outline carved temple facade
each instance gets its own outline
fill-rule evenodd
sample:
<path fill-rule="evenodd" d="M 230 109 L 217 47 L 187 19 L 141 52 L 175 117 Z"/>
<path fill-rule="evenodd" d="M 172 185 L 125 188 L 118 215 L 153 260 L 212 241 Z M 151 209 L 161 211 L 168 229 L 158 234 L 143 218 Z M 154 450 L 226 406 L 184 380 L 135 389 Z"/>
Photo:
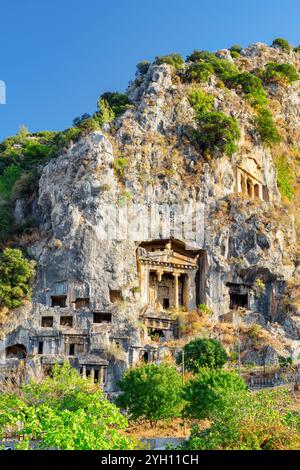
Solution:
<path fill-rule="evenodd" d="M 137 256 L 138 269 L 141 297 L 142 303 L 149 305 L 158 310 L 166 310 L 172 307 L 176 308 L 183 307 L 188 310 L 196 307 L 197 303 L 197 289 L 196 289 L 198 274 L 198 260 L 201 250 L 186 247 L 184 242 L 172 239 L 166 240 L 157 240 L 142 243 L 138 249 Z"/>

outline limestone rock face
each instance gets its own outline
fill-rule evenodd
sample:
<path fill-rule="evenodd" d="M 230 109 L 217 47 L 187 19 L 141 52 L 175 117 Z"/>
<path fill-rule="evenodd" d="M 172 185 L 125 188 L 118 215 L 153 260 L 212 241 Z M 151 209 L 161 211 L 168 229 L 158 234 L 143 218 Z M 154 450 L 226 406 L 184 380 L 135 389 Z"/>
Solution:
<path fill-rule="evenodd" d="M 1 355 L 5 364 L 5 349 L 16 344 L 26 345 L 27 357 L 41 357 L 42 365 L 51 363 L 50 358 L 69 358 L 79 370 L 107 368 L 106 388 L 113 390 L 123 368 L 141 359 L 160 360 L 166 349 L 162 339 L 155 343 L 148 334 L 144 322 L 147 305 L 141 286 L 137 249 L 140 244 L 158 239 L 179 239 L 184 245 L 178 245 L 180 254 L 187 253 L 189 240 L 163 232 L 153 235 L 149 227 L 143 230 L 123 225 L 120 216 L 122 210 L 139 207 L 138 214 L 151 206 L 163 207 L 161 217 L 168 220 L 163 211 L 167 207 L 192 202 L 201 206 L 193 248 L 198 250 L 199 272 L 193 281 L 196 285 L 194 303 L 205 303 L 213 312 L 214 320 L 236 307 L 245 307 L 249 314 L 249 325 L 253 321 L 266 327 L 267 323 L 282 322 L 282 335 L 291 338 L 290 348 L 282 354 L 293 354 L 299 347 L 299 322 L 284 309 L 287 280 L 299 276 L 291 248 L 296 242 L 294 219 L 281 206 L 281 200 L 276 181 L 276 171 L 271 150 L 263 146 L 255 132 L 253 124 L 253 111 L 237 91 L 219 87 L 214 77 L 202 89 L 215 96 L 215 108 L 237 118 L 241 131 L 241 138 L 237 152 L 233 156 L 214 155 L 210 161 L 191 142 L 191 134 L 195 126 L 195 114 L 187 98 L 188 85 L 181 83 L 170 65 L 150 65 L 145 74 L 140 74 L 130 85 L 127 92 L 133 106 L 111 125 L 83 137 L 43 167 L 37 198 L 32 209 L 40 222 L 41 237 L 27 246 L 30 255 L 37 260 L 37 273 L 32 304 L 18 311 L 18 322 L 8 321 L 4 328 Z M 294 144 L 300 146 L 300 86 L 297 82 L 291 86 L 269 91 L 277 103 L 276 116 L 294 129 Z M 244 67 L 251 70 L 272 61 L 299 63 L 297 58 L 259 43 L 241 51 Z M 248 174 L 268 191 L 268 198 L 251 199 L 238 193 L 237 171 Z M 18 200 L 15 209 L 15 219 L 22 223 L 28 216 L 23 209 L 23 201 Z M 168 289 L 167 277 L 175 290 L 171 269 L 179 267 L 162 265 L 167 274 L 164 289 Z M 168 308 L 170 300 L 165 292 L 165 305 L 153 307 L 148 317 Z M 247 351 L 248 362 L 262 362 L 262 353 Z M 69 330 L 59 324 L 62 316 L 73 316 L 73 324 Z M 272 348 L 267 351 L 268 362 L 277 363 L 276 354 Z M 53 326 L 42 327 L 42 317 L 53 317 Z M 223 59 L 232 61 L 229 52 L 225 50 L 218 53 Z M 161 318 L 153 329 L 160 332 L 165 318 Z M 188 282 L 192 278 L 182 277 L 178 289 Z M 37 351 L 47 342 L 47 353 Z M 100 324 L 94 321 L 98 312 Z"/>

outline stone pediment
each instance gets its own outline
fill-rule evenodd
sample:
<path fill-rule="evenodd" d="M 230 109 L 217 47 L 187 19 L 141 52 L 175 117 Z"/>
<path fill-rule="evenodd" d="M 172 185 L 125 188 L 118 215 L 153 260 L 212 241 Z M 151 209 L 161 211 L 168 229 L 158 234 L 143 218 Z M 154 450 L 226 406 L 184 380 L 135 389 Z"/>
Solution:
<path fill-rule="evenodd" d="M 197 259 L 178 253 L 173 250 L 168 250 L 148 252 L 144 249 L 140 254 L 140 260 L 143 264 L 154 265 L 174 266 L 179 267 L 185 269 L 195 269 L 197 266 Z"/>

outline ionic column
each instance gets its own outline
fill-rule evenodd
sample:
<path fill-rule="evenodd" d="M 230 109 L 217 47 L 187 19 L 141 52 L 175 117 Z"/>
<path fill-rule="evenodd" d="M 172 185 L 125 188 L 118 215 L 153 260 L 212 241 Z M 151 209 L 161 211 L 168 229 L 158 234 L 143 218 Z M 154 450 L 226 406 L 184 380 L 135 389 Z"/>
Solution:
<path fill-rule="evenodd" d="M 174 307 L 177 308 L 178 308 L 179 304 L 178 300 L 179 294 L 179 282 L 178 284 L 179 273 L 173 273 L 175 283 L 174 284 Z"/>
<path fill-rule="evenodd" d="M 100 367 L 99 374 L 99 384 L 102 385 L 104 384 L 104 367 Z"/>
<path fill-rule="evenodd" d="M 85 379 L 86 379 L 86 368 L 85 364 L 82 368 L 82 378 Z"/>
<path fill-rule="evenodd" d="M 91 368 L 90 378 L 92 383 L 94 383 L 95 377 L 95 372 L 94 368 Z"/>
<path fill-rule="evenodd" d="M 162 278 L 163 272 L 162 270 L 157 270 L 156 273 L 158 282 L 161 282 Z"/>

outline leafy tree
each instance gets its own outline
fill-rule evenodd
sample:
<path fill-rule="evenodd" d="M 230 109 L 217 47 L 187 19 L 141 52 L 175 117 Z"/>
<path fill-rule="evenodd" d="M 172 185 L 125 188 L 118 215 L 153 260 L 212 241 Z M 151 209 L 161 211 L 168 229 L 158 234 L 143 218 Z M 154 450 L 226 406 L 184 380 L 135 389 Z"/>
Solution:
<path fill-rule="evenodd" d="M 281 138 L 273 119 L 271 112 L 267 108 L 259 107 L 256 119 L 256 123 L 257 129 L 263 142 L 271 147 L 274 143 L 275 144 L 280 142 Z"/>
<path fill-rule="evenodd" d="M 197 338 L 186 344 L 183 349 L 184 353 L 185 363 L 185 368 L 192 373 L 197 374 L 200 369 L 204 367 L 212 368 L 221 368 L 226 362 L 228 358 L 226 353 L 224 349 L 218 341 L 214 339 L 201 338 Z M 180 353 L 177 358 L 177 362 L 180 363 L 182 362 L 182 356 Z"/>
<path fill-rule="evenodd" d="M 178 69 L 182 67 L 184 63 L 184 60 L 181 54 L 179 53 L 172 53 L 164 56 L 160 56 L 156 57 L 155 62 L 153 62 L 157 65 L 166 64 L 172 65 L 175 69 Z"/>
<path fill-rule="evenodd" d="M 266 82 L 273 82 L 284 81 L 290 84 L 300 79 L 296 69 L 292 64 L 284 63 L 282 64 L 273 62 L 266 64 L 264 72 L 263 77 Z"/>
<path fill-rule="evenodd" d="M 233 154 L 237 149 L 237 142 L 240 138 L 240 132 L 238 124 L 235 118 L 227 115 L 219 111 L 216 111 L 201 115 L 198 118 L 199 130 L 195 131 L 195 138 L 198 143 L 205 151 L 212 152 L 216 150 L 223 152 L 227 155 Z"/>
<path fill-rule="evenodd" d="M 123 114 L 126 110 L 130 108 L 131 104 L 131 103 L 127 95 L 117 92 L 107 92 L 101 95 L 100 99 L 104 100 L 111 109 L 116 117 L 118 117 Z M 98 101 L 99 103 L 100 105 L 100 101 Z"/>
<path fill-rule="evenodd" d="M 115 116 L 114 112 L 113 111 L 107 101 L 102 98 L 100 98 L 97 103 L 98 107 L 98 112 L 96 113 L 96 117 L 99 122 L 100 126 L 101 125 L 105 123 L 108 123 L 114 120 Z"/>
<path fill-rule="evenodd" d="M 157 421 L 171 418 L 179 416 L 182 406 L 181 395 L 181 378 L 176 369 L 165 364 L 155 365 L 157 364 L 147 364 L 131 369 L 125 372 L 122 379 L 119 384 L 122 393 L 118 397 L 116 401 L 117 405 L 127 410 L 131 419 L 135 420 L 141 418 L 150 422 L 151 426 L 156 425 Z"/>
<path fill-rule="evenodd" d="M 282 156 L 277 157 L 276 162 L 275 160 L 277 172 L 277 184 L 280 191 L 283 197 L 291 201 L 294 197 L 295 193 L 295 189 L 294 185 L 295 181 L 295 174 L 287 159 L 285 155 L 280 155 Z"/>
<path fill-rule="evenodd" d="M 289 53 L 291 49 L 291 47 L 289 43 L 286 39 L 280 38 L 275 38 L 272 43 L 272 47 L 274 47 L 280 49 L 284 52 Z"/>
<path fill-rule="evenodd" d="M 185 414 L 191 418 L 204 419 L 208 417 L 214 409 L 216 407 L 223 408 L 222 397 L 228 393 L 234 393 L 244 391 L 247 389 L 245 382 L 240 376 L 235 373 L 220 369 L 201 368 L 196 378 L 190 380 L 185 386 L 183 390 L 183 397 L 186 403 L 185 410 Z"/>
<path fill-rule="evenodd" d="M 30 299 L 31 291 L 30 283 L 34 275 L 34 263 L 24 258 L 21 250 L 17 249 L 5 248 L 0 257 L 0 307 L 15 308 L 21 306 L 25 300 Z"/>
<path fill-rule="evenodd" d="M 224 391 L 220 405 L 211 408 L 209 414 L 210 426 L 203 431 L 195 426 L 188 441 L 183 445 L 181 449 L 198 450 L 300 450 L 299 417 L 299 413 L 295 414 L 291 409 L 292 405 L 288 390 L 284 389 L 273 391 L 264 391 L 253 393 L 247 391 L 233 392 L 228 389 Z"/>
<path fill-rule="evenodd" d="M 188 82 L 207 83 L 214 72 L 214 69 L 211 64 L 204 62 L 198 62 L 190 65 L 186 70 L 183 77 L 184 81 Z"/>
<path fill-rule="evenodd" d="M 211 112 L 214 110 L 214 97 L 211 95 L 206 94 L 205 92 L 199 89 L 196 88 L 189 91 L 188 98 L 190 104 L 193 108 L 199 119 L 203 114 L 205 114 Z"/>
<path fill-rule="evenodd" d="M 2 176 L 0 176 L 0 193 L 5 199 L 9 199 L 12 193 L 12 190 L 15 183 L 20 177 L 22 172 L 20 167 L 14 164 L 12 164 L 5 169 Z"/>
<path fill-rule="evenodd" d="M 103 393 L 99 387 L 88 380 L 82 379 L 74 368 L 67 363 L 60 366 L 54 365 L 52 378 L 45 378 L 42 382 L 34 381 L 22 387 L 18 393 L 1 393 L 0 398 L 0 431 L 2 435 L 8 431 L 17 439 L 24 435 L 26 439 L 17 446 L 22 449 L 29 449 L 32 441 L 42 449 L 77 450 L 122 450 L 134 448 L 134 443 L 121 433 L 127 426 L 127 421 L 120 413 L 116 406 L 103 397 Z"/>

